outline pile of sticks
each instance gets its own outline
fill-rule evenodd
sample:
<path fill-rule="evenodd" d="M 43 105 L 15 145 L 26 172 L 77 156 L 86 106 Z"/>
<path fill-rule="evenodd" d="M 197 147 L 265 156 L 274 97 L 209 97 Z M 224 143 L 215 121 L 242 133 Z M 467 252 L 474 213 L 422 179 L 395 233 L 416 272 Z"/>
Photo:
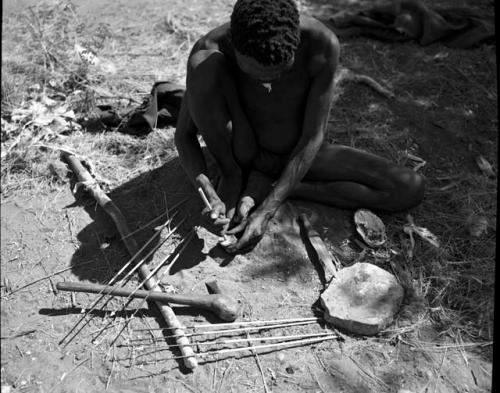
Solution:
<path fill-rule="evenodd" d="M 157 281 L 153 275 L 168 261 L 165 260 L 158 264 L 156 268 L 150 271 L 145 262 L 148 256 L 137 261 L 139 256 L 145 248 L 153 239 L 152 237 L 142 248 L 139 248 L 129 228 L 123 215 L 119 209 L 114 203 L 103 191 L 81 162 L 76 156 L 63 150 L 61 154 L 63 160 L 67 162 L 71 170 L 77 177 L 79 181 L 105 211 L 113 220 L 127 249 L 132 257 L 128 263 L 118 272 L 108 284 L 108 286 L 115 284 L 119 276 L 130 266 L 132 262 L 135 262 L 134 268 L 127 274 L 125 278 L 120 280 L 116 285 L 123 285 L 133 272 L 137 271 L 141 279 L 140 285 L 151 291 L 161 291 Z M 192 369 L 197 368 L 197 361 L 194 355 L 194 352 L 182 328 L 182 325 L 177 318 L 171 307 L 156 300 L 155 304 L 166 324 L 175 334 L 178 347 L 184 359 L 184 363 L 187 368 Z M 67 345 L 83 328 L 89 322 L 85 318 L 89 314 L 89 310 L 60 342 Z M 192 231 L 185 240 L 182 249 L 186 247 L 194 236 L 194 232 Z M 92 304 L 91 310 L 95 308 L 100 301 L 105 296 L 103 295 Z M 83 321 L 83 324 L 69 340 L 68 338 Z M 180 224 L 166 236 L 169 237 L 181 224 Z M 124 326 L 113 342 L 114 343 L 123 330 L 127 325 Z M 170 267 L 176 261 L 171 260 Z M 157 249 L 156 247 L 150 254 Z M 183 251 L 181 250 L 177 256 Z M 171 219 L 168 223 L 169 226 Z"/>
<path fill-rule="evenodd" d="M 221 356 L 241 354 L 245 357 L 244 351 L 248 352 L 247 356 L 263 351 L 266 353 L 278 350 L 321 343 L 329 340 L 338 339 L 339 336 L 330 332 L 323 332 L 254 337 L 249 337 L 249 332 L 258 333 L 265 330 L 288 328 L 320 323 L 323 318 L 311 317 L 309 318 L 301 318 L 274 320 L 263 320 L 213 324 L 196 325 L 184 327 L 186 337 L 190 337 L 192 346 L 197 348 L 196 357 L 200 360 L 210 361 Z M 157 358 L 153 361 L 141 360 L 149 355 L 155 355 L 179 345 L 162 346 L 157 344 L 157 340 L 178 338 L 175 334 L 153 337 L 132 339 L 126 344 L 119 345 L 133 348 L 135 356 L 134 364 L 142 365 L 164 361 L 184 358 L 184 356 Z M 166 329 L 135 329 L 134 332 L 158 330 L 162 331 Z M 237 337 L 243 335 L 247 337 Z"/>

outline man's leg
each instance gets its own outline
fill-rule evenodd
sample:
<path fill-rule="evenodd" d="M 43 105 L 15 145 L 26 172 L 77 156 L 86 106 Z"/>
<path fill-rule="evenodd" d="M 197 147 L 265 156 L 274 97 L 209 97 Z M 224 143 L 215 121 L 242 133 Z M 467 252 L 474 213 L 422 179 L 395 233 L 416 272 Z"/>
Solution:
<path fill-rule="evenodd" d="M 218 192 L 220 198 L 227 204 L 229 209 L 235 206 L 242 187 L 242 171 L 241 166 L 249 159 L 235 153 L 248 154 L 248 149 L 241 148 L 250 144 L 248 140 L 248 127 L 241 118 L 241 109 L 235 105 L 235 95 L 234 83 L 225 63 L 225 59 L 221 53 L 215 51 L 207 56 L 206 52 L 201 60 L 193 56 L 188 67 L 186 102 L 191 120 L 202 136 L 209 150 L 214 157 L 220 169 L 222 176 Z"/>
<path fill-rule="evenodd" d="M 293 196 L 340 207 L 355 208 L 363 207 L 391 211 L 403 210 L 414 206 L 421 202 L 424 192 L 424 181 L 422 177 L 409 168 L 398 166 L 379 156 L 363 151 L 340 145 L 323 145 L 303 181 L 294 192 Z"/>

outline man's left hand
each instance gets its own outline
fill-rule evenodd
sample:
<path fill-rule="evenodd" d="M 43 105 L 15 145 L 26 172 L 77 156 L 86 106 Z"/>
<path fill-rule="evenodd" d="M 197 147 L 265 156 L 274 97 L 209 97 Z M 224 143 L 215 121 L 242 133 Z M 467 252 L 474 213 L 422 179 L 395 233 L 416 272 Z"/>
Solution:
<path fill-rule="evenodd" d="M 250 247 L 256 244 L 261 239 L 265 232 L 271 216 L 265 212 L 258 210 L 256 211 L 234 228 L 226 232 L 228 235 L 232 235 L 243 232 L 243 234 L 237 242 L 225 248 L 227 252 L 234 253 Z"/>

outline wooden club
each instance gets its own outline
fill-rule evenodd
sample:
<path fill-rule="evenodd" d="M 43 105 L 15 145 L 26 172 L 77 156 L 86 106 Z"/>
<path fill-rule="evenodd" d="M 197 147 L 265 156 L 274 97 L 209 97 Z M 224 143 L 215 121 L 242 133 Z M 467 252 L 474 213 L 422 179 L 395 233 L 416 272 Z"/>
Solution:
<path fill-rule="evenodd" d="M 95 284 L 71 282 L 60 282 L 56 284 L 59 290 L 66 291 L 107 294 L 115 296 L 134 298 L 147 298 L 153 301 L 158 301 L 164 303 L 170 303 L 193 306 L 211 311 L 221 319 L 227 321 L 231 322 L 236 320 L 240 311 L 240 304 L 238 301 L 221 294 L 195 295 L 171 294 L 156 291 L 136 290 L 132 290 L 110 286 Z"/>

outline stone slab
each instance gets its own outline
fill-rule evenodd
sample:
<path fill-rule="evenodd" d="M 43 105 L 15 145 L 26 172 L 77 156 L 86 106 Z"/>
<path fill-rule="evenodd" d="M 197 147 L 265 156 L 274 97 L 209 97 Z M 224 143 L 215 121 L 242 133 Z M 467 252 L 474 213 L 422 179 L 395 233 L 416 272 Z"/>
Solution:
<path fill-rule="evenodd" d="M 337 327 L 356 334 L 365 335 L 375 335 L 391 323 L 399 309 L 405 292 L 394 275 L 381 268 L 369 263 L 356 263 L 337 272 L 336 276 L 321 296 L 321 303 L 324 309 L 324 314 L 326 321 Z"/>

